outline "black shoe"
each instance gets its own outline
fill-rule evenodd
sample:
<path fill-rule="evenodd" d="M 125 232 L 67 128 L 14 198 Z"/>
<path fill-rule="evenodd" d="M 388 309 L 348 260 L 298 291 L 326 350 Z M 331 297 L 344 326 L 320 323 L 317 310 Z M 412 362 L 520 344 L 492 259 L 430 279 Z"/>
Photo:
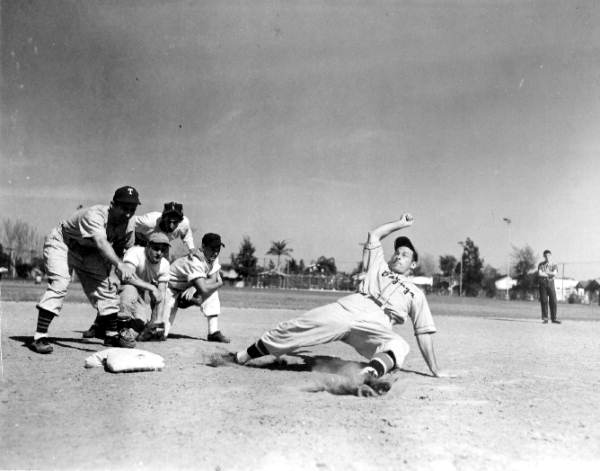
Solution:
<path fill-rule="evenodd" d="M 552 323 L 556 324 L 560 324 L 563 322 L 559 321 L 561 320 L 555 319 L 551 321 Z"/>
<path fill-rule="evenodd" d="M 207 340 L 210 342 L 230 343 L 230 339 L 229 338 L 224 336 L 220 331 L 215 331 L 217 332 L 212 333 L 207 336 Z"/>
<path fill-rule="evenodd" d="M 542 321 L 545 325 L 546 323 L 547 325 L 548 321 L 547 319 L 543 319 Z"/>
<path fill-rule="evenodd" d="M 49 354 L 53 352 L 53 348 L 49 341 L 48 337 L 42 337 L 29 344 L 29 348 L 33 351 L 40 354 Z"/>
<path fill-rule="evenodd" d="M 89 329 L 84 332 L 83 331 L 82 337 L 85 338 L 93 338 L 104 339 L 105 337 L 105 333 L 103 329 L 95 323 L 91 325 Z"/>

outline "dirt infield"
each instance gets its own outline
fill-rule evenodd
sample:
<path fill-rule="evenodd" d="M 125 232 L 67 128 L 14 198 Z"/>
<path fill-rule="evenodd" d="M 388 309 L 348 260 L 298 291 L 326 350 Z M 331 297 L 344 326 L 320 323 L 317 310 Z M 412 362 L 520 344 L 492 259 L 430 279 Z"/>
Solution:
<path fill-rule="evenodd" d="M 210 353 L 242 348 L 275 322 L 298 315 L 294 310 L 225 307 L 221 322 L 224 332 L 233 338 L 229 347 L 205 342 L 206 321 L 191 310 L 180 313 L 169 340 L 138 345 L 165 357 L 166 367 L 162 372 L 118 374 L 83 367 L 86 356 L 104 348 L 99 340 L 83 341 L 81 334 L 93 319 L 92 309 L 86 304 L 66 304 L 64 314 L 50 326 L 56 352 L 51 355 L 39 356 L 23 346 L 35 327 L 34 302 L 2 302 L 1 456 L 0 469 L 178 469 L 237 470 L 306 469 L 310 470 L 455 469 L 560 469 L 567 465 L 580 469 L 597 469 L 600 464 L 600 415 L 598 411 L 600 322 L 571 320 L 568 306 L 562 306 L 564 325 L 542 325 L 537 318 L 537 304 L 522 305 L 507 303 L 487 304 L 486 318 L 477 316 L 470 304 L 432 301 L 434 315 L 445 307 L 454 313 L 466 312 L 470 317 L 437 315 L 436 349 L 440 365 L 461 374 L 457 379 L 435 379 L 428 376 L 408 325 L 398 328 L 413 348 L 392 390 L 385 397 L 363 398 L 308 391 L 325 376 L 316 370 L 360 363 L 362 359 L 343 343 L 320 346 L 279 366 L 268 357 L 252 368 L 234 366 L 208 367 Z"/>

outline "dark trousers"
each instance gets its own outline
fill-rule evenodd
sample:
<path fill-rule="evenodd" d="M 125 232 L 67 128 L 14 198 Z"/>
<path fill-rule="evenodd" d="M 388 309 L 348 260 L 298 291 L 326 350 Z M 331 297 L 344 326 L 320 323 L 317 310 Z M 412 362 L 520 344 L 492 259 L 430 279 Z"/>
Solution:
<path fill-rule="evenodd" d="M 543 321 L 548 319 L 548 305 L 550 308 L 550 315 L 552 320 L 556 320 L 557 312 L 557 303 L 556 292 L 554 283 L 554 279 L 541 279 L 539 286 L 539 293 L 541 308 L 541 313 Z"/>

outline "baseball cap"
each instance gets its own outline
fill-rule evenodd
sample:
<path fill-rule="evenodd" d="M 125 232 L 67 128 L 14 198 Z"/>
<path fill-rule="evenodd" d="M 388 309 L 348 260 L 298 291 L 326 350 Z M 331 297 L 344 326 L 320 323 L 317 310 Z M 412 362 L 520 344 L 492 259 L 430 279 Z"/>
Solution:
<path fill-rule="evenodd" d="M 221 238 L 219 234 L 211 233 L 206 233 L 202 238 L 202 245 L 203 245 L 212 249 L 221 249 L 219 248 L 224 247 L 226 246 L 222 243 Z"/>
<path fill-rule="evenodd" d="M 412 250 L 413 254 L 413 259 L 416 263 L 418 260 L 418 254 L 415 248 L 409 238 L 405 236 L 401 236 L 397 238 L 396 239 L 394 243 L 394 250 L 396 250 L 400 247 L 406 247 Z"/>
<path fill-rule="evenodd" d="M 130 186 L 125 186 L 117 189 L 114 194 L 113 198 L 113 202 L 117 203 L 118 202 L 122 203 L 137 204 L 141 204 L 139 197 L 138 191 L 134 188 Z"/>
<path fill-rule="evenodd" d="M 548 254 L 552 254 L 552 252 L 548 249 L 546 249 L 545 251 L 544 249 L 543 256 L 546 256 Z"/>
<path fill-rule="evenodd" d="M 169 202 L 164 204 L 164 206 L 162 214 L 165 215 L 172 214 L 177 216 L 181 218 L 183 218 L 183 208 L 182 204 L 172 201 L 174 202 Z"/>
<path fill-rule="evenodd" d="M 148 243 L 170 245 L 170 241 L 168 237 L 165 233 L 161 232 L 152 232 L 148 238 Z"/>

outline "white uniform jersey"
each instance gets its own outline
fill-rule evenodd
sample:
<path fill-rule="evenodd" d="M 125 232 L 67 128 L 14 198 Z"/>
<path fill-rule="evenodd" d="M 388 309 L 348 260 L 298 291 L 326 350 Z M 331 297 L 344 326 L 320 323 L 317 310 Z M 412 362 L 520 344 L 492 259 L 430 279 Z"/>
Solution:
<path fill-rule="evenodd" d="M 160 212 L 151 212 L 146 214 L 135 216 L 131 219 L 134 221 L 136 235 L 137 234 L 144 240 L 148 240 L 150 234 L 154 232 L 165 232 L 160 229 L 159 224 L 162 213 Z M 178 238 L 182 240 L 190 252 L 195 247 L 189 219 L 185 215 L 182 220 L 177 226 L 173 232 L 169 233 L 165 233 L 171 241 Z"/>
<path fill-rule="evenodd" d="M 391 271 L 385 259 L 381 243 L 367 244 L 366 249 L 370 252 L 368 265 L 365 277 L 360 283 L 357 294 L 351 295 L 342 298 L 337 301 L 347 309 L 352 311 L 361 310 L 368 311 L 377 307 L 385 312 L 390 318 L 392 324 L 403 324 L 408 316 L 413 324 L 415 334 L 432 333 L 436 330 L 428 304 L 423 291 L 411 282 L 409 278 Z"/>
<path fill-rule="evenodd" d="M 175 290 L 182 291 L 190 287 L 195 279 L 201 278 L 205 278 L 219 271 L 221 267 L 217 258 L 212 264 L 207 260 L 201 251 L 191 258 L 186 256 L 176 260 L 171 264 L 170 271 L 169 288 Z"/>
<path fill-rule="evenodd" d="M 138 246 L 134 246 L 127 250 L 124 256 L 123 261 L 135 267 L 135 273 L 137 277 L 144 281 L 152 284 L 156 286 L 160 283 L 169 281 L 170 271 L 170 264 L 163 256 L 157 264 L 151 264 L 146 257 L 146 248 Z"/>

